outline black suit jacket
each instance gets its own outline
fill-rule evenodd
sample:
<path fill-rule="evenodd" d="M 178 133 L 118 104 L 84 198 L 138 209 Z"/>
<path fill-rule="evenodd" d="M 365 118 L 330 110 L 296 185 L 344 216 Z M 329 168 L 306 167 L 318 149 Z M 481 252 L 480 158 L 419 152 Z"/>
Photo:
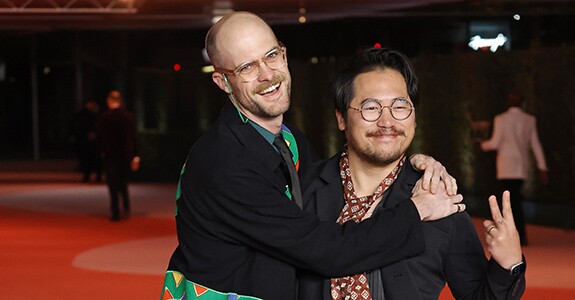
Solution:
<path fill-rule="evenodd" d="M 137 149 L 136 128 L 133 114 L 129 111 L 123 108 L 118 108 L 105 111 L 101 118 L 99 133 L 100 146 L 106 163 L 119 164 L 128 164 L 137 154 Z"/>
<path fill-rule="evenodd" d="M 422 252 L 424 247 L 422 226 L 416 209 L 411 201 L 405 201 L 395 209 L 360 224 L 337 225 L 333 222 L 321 222 L 314 213 L 303 211 L 284 194 L 288 180 L 282 171 L 283 162 L 280 156 L 274 149 L 251 125 L 242 123 L 235 108 L 231 104 L 227 104 L 212 128 L 196 142 L 190 152 L 181 177 L 176 219 L 179 243 L 170 261 L 168 270 L 182 272 L 188 280 L 222 292 L 231 292 L 273 300 L 295 299 L 297 294 L 296 268 L 308 269 L 326 276 L 340 276 L 364 271 L 374 266 L 382 266 Z M 302 169 L 308 164 L 307 144 L 300 134 L 294 132 L 300 149 Z"/>
<path fill-rule="evenodd" d="M 386 300 L 403 299 L 436 299 L 447 282 L 456 299 L 519 299 L 525 290 L 525 278 L 523 274 L 513 276 L 494 261 L 487 261 L 482 246 L 470 217 L 465 211 L 437 221 L 423 223 L 426 245 L 426 251 L 419 255 L 379 269 L 379 273 L 373 272 L 367 276 L 379 275 L 382 282 Z M 343 189 L 339 172 L 340 153 L 326 161 L 314 165 L 304 177 L 302 184 L 305 188 L 304 196 L 304 209 L 316 213 L 322 221 L 335 222 L 344 204 Z M 407 161 L 394 183 L 385 193 L 374 214 L 380 213 L 405 201 L 411 197 L 411 192 L 421 174 Z M 330 299 L 329 288 L 329 280 L 308 272 L 302 272 L 300 283 L 300 299 Z"/>

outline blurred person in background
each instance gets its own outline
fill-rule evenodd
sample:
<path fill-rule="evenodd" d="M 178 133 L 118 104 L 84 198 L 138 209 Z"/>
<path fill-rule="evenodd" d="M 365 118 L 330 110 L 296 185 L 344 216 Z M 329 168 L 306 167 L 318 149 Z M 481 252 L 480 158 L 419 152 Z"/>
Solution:
<path fill-rule="evenodd" d="M 496 162 L 496 169 L 499 193 L 507 189 L 511 194 L 511 203 L 517 228 L 519 233 L 522 245 L 527 245 L 528 241 L 525 226 L 525 219 L 522 205 L 524 198 L 522 192 L 522 188 L 526 179 L 528 179 L 530 163 L 530 150 L 533 152 L 539 172 L 539 177 L 542 183 L 546 185 L 548 181 L 548 171 L 544 154 L 537 131 L 536 118 L 521 109 L 523 101 L 521 95 L 516 92 L 510 92 L 507 96 L 508 109 L 504 112 L 495 116 L 493 123 L 493 131 L 490 139 L 482 142 L 480 147 L 484 151 L 497 151 Z"/>
<path fill-rule="evenodd" d="M 82 109 L 75 114 L 73 123 L 74 141 L 77 147 L 78 165 L 78 169 L 83 175 L 83 182 L 90 182 L 91 174 L 95 173 L 97 183 L 101 181 L 101 166 L 100 153 L 98 143 L 98 130 L 100 114 L 100 108 L 97 102 L 93 100 L 87 100 L 84 104 Z"/>
<path fill-rule="evenodd" d="M 122 197 L 122 212 L 124 217 L 129 216 L 130 210 L 130 205 L 128 187 L 128 182 L 131 172 L 139 170 L 140 164 L 140 157 L 138 156 L 137 145 L 136 128 L 133 114 L 124 107 L 124 102 L 121 93 L 116 90 L 111 90 L 107 97 L 107 104 L 108 110 L 102 114 L 100 129 L 100 139 L 103 163 L 106 176 L 106 182 L 109 190 L 111 207 L 111 221 L 118 221 L 121 219 L 119 198 Z"/>

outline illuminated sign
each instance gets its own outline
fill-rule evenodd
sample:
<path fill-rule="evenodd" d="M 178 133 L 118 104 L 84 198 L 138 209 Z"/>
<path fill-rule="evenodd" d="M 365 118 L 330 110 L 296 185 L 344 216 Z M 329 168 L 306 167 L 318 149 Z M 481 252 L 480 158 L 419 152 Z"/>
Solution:
<path fill-rule="evenodd" d="M 479 35 L 476 35 L 471 38 L 469 44 L 468 42 L 469 47 L 475 50 L 487 48 L 489 48 L 491 52 L 495 52 L 498 48 L 499 47 L 503 46 L 507 41 L 507 37 L 506 37 L 501 33 L 499 33 L 496 38 L 493 38 L 489 39 L 483 38 Z"/>

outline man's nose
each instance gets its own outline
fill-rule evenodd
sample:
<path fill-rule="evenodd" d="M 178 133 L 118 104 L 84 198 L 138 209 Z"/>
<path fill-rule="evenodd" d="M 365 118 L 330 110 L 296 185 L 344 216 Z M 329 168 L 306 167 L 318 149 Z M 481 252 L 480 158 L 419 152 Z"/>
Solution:
<path fill-rule="evenodd" d="M 382 111 L 380 116 L 378 120 L 377 121 L 378 126 L 386 128 L 392 127 L 395 122 L 395 120 L 393 117 L 391 113 L 391 108 L 389 107 L 382 107 Z"/>
<path fill-rule="evenodd" d="M 258 80 L 263 81 L 269 80 L 273 78 L 274 72 L 274 70 L 267 66 L 267 64 L 260 60 L 258 64 L 259 75 L 258 76 Z"/>

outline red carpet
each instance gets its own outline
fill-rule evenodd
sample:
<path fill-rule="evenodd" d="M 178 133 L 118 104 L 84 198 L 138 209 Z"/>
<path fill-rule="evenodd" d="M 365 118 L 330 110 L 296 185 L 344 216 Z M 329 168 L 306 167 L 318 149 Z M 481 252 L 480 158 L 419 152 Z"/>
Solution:
<path fill-rule="evenodd" d="M 130 218 L 119 222 L 109 222 L 107 190 L 103 184 L 67 183 L 60 179 L 49 184 L 33 181 L 26 183 L 8 183 L 1 181 L 9 175 L 3 174 L 0 178 L 0 263 L 0 299 L 159 299 L 165 267 L 175 244 L 175 224 L 173 219 L 175 186 L 170 184 L 131 184 L 130 189 L 133 210 Z M 530 245 L 524 251 L 528 261 L 527 283 L 528 287 L 523 299 L 575 299 L 575 235 L 574 231 L 536 226 L 528 226 Z M 447 289 L 439 299 L 453 299 Z M 478 226 L 482 220 L 475 220 Z"/>
<path fill-rule="evenodd" d="M 72 262 L 75 256 L 82 252 L 102 245 L 135 239 L 140 239 L 173 233 L 174 225 L 164 220 L 141 217 L 134 217 L 125 222 L 115 224 L 104 218 L 76 215 L 63 215 L 47 213 L 40 213 L 2 207 L 0 213 L 0 247 L 2 253 L 0 279 L 0 294 L 2 299 L 158 299 L 162 281 L 161 274 L 152 275 L 125 274 L 114 272 L 84 270 L 73 267 Z"/>

